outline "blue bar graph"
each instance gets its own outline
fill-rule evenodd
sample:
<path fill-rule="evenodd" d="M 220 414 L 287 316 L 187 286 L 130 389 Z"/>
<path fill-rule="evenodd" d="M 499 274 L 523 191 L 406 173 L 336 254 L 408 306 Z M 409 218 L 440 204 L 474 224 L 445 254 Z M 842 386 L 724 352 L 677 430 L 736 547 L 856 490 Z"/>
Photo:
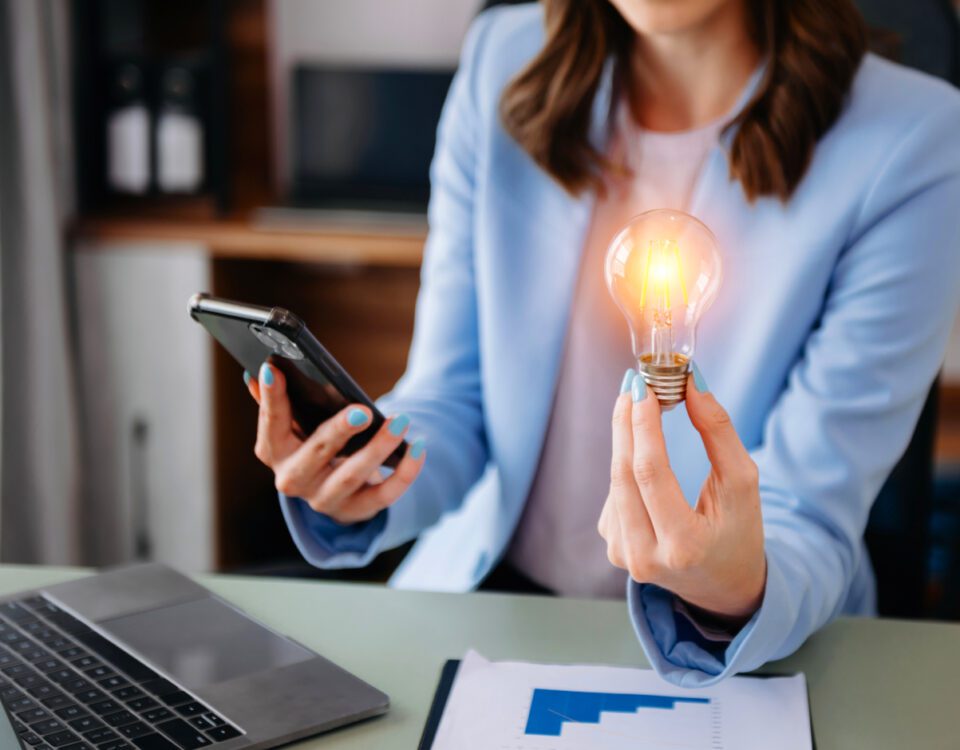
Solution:
<path fill-rule="evenodd" d="M 709 704 L 710 698 L 669 696 L 645 694 L 583 692 L 534 688 L 525 735 L 561 736 L 563 722 L 599 724 L 601 712 L 633 713 L 641 708 L 673 710 L 678 703 Z"/>

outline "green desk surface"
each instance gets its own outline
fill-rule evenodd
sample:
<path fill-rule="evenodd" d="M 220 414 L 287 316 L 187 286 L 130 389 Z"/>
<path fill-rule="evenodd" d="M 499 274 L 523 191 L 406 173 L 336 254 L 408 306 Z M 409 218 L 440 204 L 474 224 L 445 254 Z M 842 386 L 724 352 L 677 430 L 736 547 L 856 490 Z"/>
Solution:
<path fill-rule="evenodd" d="M 415 749 L 441 667 L 447 659 L 460 657 L 470 646 L 492 659 L 647 666 L 622 602 L 577 600 L 482 593 L 465 595 L 394 591 L 379 586 L 204 575 L 196 579 L 260 620 L 312 648 L 391 695 L 392 705 L 388 715 L 300 743 L 297 750 Z M 794 657 L 768 665 L 766 671 L 807 673 L 817 750 L 860 748 L 872 750 L 960 749 L 960 625 L 842 617 L 813 636 Z M 0 595 L 89 574 L 81 569 L 0 565 Z"/>

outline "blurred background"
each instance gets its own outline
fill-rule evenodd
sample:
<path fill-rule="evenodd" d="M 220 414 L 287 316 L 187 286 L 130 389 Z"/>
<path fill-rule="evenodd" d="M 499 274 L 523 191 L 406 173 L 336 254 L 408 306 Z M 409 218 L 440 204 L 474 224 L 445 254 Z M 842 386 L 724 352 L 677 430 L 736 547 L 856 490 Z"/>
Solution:
<path fill-rule="evenodd" d="M 187 299 L 196 291 L 295 310 L 367 391 L 375 396 L 387 391 L 403 371 L 413 323 L 436 123 L 466 29 L 483 4 L 478 0 L 0 0 L 0 476 L 0 559 L 5 562 L 107 565 L 142 559 L 159 559 L 183 569 L 325 577 L 302 563 L 283 525 L 270 474 L 252 455 L 257 412 L 243 385 L 240 370 L 187 315 Z M 956 326 L 941 376 L 905 458 L 876 506 L 869 534 L 885 613 L 960 618 L 960 325 Z M 861 0 L 877 52 L 957 83 L 960 77 L 956 8 L 946 0 Z M 383 581 L 404 552 L 388 553 L 366 570 L 336 575 Z"/>

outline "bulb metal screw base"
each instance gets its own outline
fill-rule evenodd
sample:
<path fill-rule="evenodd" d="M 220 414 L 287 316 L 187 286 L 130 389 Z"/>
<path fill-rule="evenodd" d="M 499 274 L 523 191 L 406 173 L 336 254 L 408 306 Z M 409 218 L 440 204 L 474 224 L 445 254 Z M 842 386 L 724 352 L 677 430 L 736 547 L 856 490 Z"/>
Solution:
<path fill-rule="evenodd" d="M 638 372 L 657 397 L 663 411 L 669 411 L 685 400 L 687 377 L 690 371 L 690 364 L 688 360 L 680 355 L 674 355 L 675 364 L 652 364 L 650 355 L 645 355 L 638 360 Z"/>

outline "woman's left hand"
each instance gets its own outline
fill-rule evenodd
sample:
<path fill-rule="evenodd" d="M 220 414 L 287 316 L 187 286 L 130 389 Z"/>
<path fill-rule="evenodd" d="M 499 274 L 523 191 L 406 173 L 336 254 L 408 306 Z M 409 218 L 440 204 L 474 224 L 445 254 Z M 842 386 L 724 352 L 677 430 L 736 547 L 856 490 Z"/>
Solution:
<path fill-rule="evenodd" d="M 686 401 L 687 413 L 702 439 L 712 467 L 694 509 L 689 505 L 670 466 L 661 425 L 659 401 L 640 376 L 633 377 L 631 387 L 618 397 L 613 416 L 613 447 L 610 490 L 597 527 L 606 542 L 611 563 L 628 571 L 635 581 L 659 585 L 695 607 L 735 625 L 745 623 L 761 604 L 766 578 L 766 564 L 757 467 L 742 444 L 726 411 L 708 391 L 698 374 L 699 389 L 688 377 Z"/>

